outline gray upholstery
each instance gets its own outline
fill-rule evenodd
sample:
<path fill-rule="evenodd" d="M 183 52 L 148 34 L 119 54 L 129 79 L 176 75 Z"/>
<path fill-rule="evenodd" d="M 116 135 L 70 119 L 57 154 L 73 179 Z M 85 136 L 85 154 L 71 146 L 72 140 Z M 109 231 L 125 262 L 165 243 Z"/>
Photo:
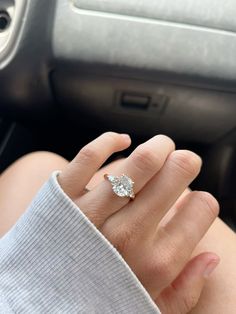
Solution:
<path fill-rule="evenodd" d="M 236 4 L 234 0 L 229 0 L 222 2 L 222 0 L 207 0 L 203 1 L 189 0 L 132 0 L 74 0 L 74 4 L 79 8 L 97 11 L 116 13 L 123 15 L 136 16 L 182 23 L 186 24 L 203 26 L 231 31 L 236 31 Z"/>
<path fill-rule="evenodd" d="M 142 15 L 155 14 L 157 19 L 160 15 L 162 20 L 136 17 L 127 15 L 135 1 L 94 1 L 76 1 L 83 7 L 92 7 L 96 5 L 99 10 L 107 6 L 107 11 L 112 9 L 110 2 L 114 4 L 114 10 L 120 14 L 114 14 L 95 11 L 89 11 L 73 8 L 68 0 L 60 0 L 57 8 L 54 28 L 53 49 L 56 56 L 63 59 L 73 61 L 100 63 L 104 64 L 130 67 L 143 70 L 162 71 L 199 76 L 209 78 L 235 80 L 236 76 L 236 37 L 234 32 L 218 30 L 213 28 L 201 27 L 194 25 L 196 20 L 206 25 L 205 20 L 214 27 L 219 21 L 222 28 L 228 23 L 236 23 L 235 18 L 223 18 L 224 10 L 220 10 L 217 15 L 212 7 L 210 0 L 198 5 L 191 1 L 192 6 L 186 6 L 184 15 L 177 14 L 180 10 L 176 3 L 180 3 L 181 1 L 173 2 L 169 5 L 170 1 L 156 1 L 155 10 L 149 5 L 155 1 L 138 1 L 139 5 L 133 7 L 133 16 L 142 10 Z M 232 15 L 236 8 L 236 2 L 233 6 L 233 1 L 228 1 L 229 5 L 224 5 Z M 173 20 L 181 20 L 182 23 L 170 22 L 171 16 Z M 192 18 L 186 13 L 191 12 Z M 163 20 L 168 17 L 168 21 Z M 184 19 L 187 24 L 183 24 Z M 125 15 L 121 16 L 122 11 Z M 166 3 L 166 7 L 162 4 Z"/>

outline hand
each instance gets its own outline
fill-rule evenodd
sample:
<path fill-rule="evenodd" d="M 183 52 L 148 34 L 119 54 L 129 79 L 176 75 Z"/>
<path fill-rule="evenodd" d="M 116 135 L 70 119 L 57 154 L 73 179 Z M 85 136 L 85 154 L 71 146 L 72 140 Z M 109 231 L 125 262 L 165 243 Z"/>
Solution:
<path fill-rule="evenodd" d="M 201 159 L 195 154 L 188 151 L 175 151 L 175 146 L 172 140 L 165 136 L 160 135 L 139 146 L 125 161 L 114 169 L 112 174 L 116 175 L 127 174 L 135 183 L 136 199 L 130 203 L 128 198 L 119 198 L 113 193 L 109 182 L 104 180 L 88 193 L 83 191 L 93 176 L 111 154 L 126 149 L 131 143 L 129 136 L 112 133 L 106 133 L 83 148 L 75 158 L 59 176 L 59 183 L 67 194 L 116 248 L 124 258 L 163 313 L 187 313 L 195 306 L 199 298 L 206 279 L 219 263 L 219 259 L 214 253 L 203 253 L 190 260 L 193 250 L 209 228 L 218 214 L 219 208 L 217 201 L 209 194 L 204 192 L 192 192 L 178 200 L 178 210 L 163 223 L 163 218 L 168 213 L 180 196 L 198 174 L 201 166 Z"/>

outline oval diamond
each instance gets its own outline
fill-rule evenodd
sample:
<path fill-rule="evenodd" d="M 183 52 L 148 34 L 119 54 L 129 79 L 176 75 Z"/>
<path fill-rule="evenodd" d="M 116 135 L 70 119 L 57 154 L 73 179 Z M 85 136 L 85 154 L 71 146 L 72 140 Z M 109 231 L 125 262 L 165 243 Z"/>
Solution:
<path fill-rule="evenodd" d="M 120 197 L 131 197 L 131 199 L 134 195 L 133 188 L 134 182 L 127 176 L 123 174 L 121 177 L 113 176 L 107 176 L 107 179 L 111 182 L 114 193 Z"/>

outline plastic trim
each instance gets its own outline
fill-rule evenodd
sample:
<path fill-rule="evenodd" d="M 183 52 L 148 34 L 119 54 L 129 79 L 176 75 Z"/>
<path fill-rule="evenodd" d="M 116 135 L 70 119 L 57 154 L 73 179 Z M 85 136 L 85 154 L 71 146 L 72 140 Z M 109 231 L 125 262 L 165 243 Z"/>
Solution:
<path fill-rule="evenodd" d="M 7 38 L 2 47 L 0 45 L 0 70 L 3 68 L 10 58 L 15 47 L 17 46 L 20 35 L 25 19 L 25 14 L 28 0 L 15 0 L 15 6 L 14 10 L 12 7 L 11 12 L 12 21 L 11 25 L 6 33 Z"/>

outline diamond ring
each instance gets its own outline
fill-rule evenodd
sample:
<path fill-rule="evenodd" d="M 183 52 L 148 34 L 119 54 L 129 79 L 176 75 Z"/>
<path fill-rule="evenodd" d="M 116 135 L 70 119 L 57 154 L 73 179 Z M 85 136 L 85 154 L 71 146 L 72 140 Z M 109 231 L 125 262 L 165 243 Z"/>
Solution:
<path fill-rule="evenodd" d="M 123 174 L 119 177 L 120 176 L 116 176 L 105 174 L 104 177 L 107 180 L 111 183 L 113 192 L 118 196 L 121 197 L 128 197 L 133 200 L 135 197 L 135 195 L 133 189 L 134 183 L 128 176 Z"/>

